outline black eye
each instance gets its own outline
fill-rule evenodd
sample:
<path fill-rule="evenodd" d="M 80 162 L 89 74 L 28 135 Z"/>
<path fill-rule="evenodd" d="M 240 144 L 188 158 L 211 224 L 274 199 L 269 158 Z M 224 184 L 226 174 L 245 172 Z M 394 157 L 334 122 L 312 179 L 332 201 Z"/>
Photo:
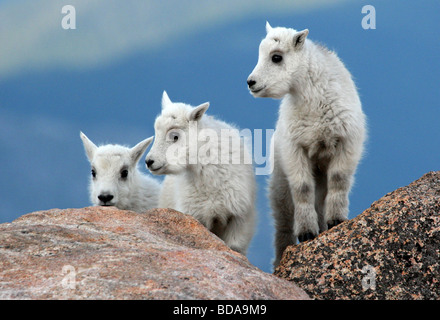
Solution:
<path fill-rule="evenodd" d="M 180 137 L 178 132 L 173 131 L 169 133 L 168 136 L 169 140 L 175 142 L 177 142 L 179 138 Z"/>
<path fill-rule="evenodd" d="M 93 178 L 96 178 L 96 172 L 93 168 L 91 171 L 91 173 Z"/>
<path fill-rule="evenodd" d="M 126 169 L 125 169 L 121 171 L 121 178 L 125 179 L 126 177 L 127 179 L 128 174 L 128 170 Z"/>
<path fill-rule="evenodd" d="M 282 61 L 283 57 L 281 55 L 275 54 L 272 57 L 272 62 L 276 63 L 280 63 Z"/>

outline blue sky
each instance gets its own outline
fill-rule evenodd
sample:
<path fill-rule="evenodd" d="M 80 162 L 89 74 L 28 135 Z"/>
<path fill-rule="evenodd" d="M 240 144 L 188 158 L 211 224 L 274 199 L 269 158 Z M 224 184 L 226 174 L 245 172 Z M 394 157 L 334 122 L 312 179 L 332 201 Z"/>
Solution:
<path fill-rule="evenodd" d="M 273 129 L 276 121 L 279 101 L 270 99 L 255 99 L 247 91 L 246 80 L 258 60 L 258 44 L 264 36 L 266 19 L 274 26 L 284 26 L 310 30 L 309 37 L 335 50 L 354 76 L 368 120 L 369 137 L 364 158 L 358 168 L 355 185 L 350 196 L 350 218 L 355 217 L 383 195 L 409 183 L 429 171 L 440 170 L 440 72 L 439 55 L 440 5 L 437 0 L 426 0 L 413 2 L 393 0 L 369 1 L 185 1 L 69 1 L 76 9 L 77 30 L 61 29 L 61 8 L 64 4 L 59 1 L 0 1 L 0 159 L 2 170 L 0 186 L 0 223 L 9 222 L 28 212 L 53 208 L 83 207 L 90 205 L 87 192 L 89 166 L 78 134 L 81 129 L 96 143 L 117 143 L 132 145 L 154 134 L 153 122 L 160 109 L 160 97 L 165 89 L 173 100 L 196 105 L 210 100 L 209 113 L 243 128 L 256 129 Z M 266 192 L 266 176 L 259 176 L 258 210 L 259 225 L 248 255 L 251 262 L 265 271 L 271 271 L 273 230 Z M 376 8 L 376 30 L 363 30 L 361 8 L 368 3 Z"/>

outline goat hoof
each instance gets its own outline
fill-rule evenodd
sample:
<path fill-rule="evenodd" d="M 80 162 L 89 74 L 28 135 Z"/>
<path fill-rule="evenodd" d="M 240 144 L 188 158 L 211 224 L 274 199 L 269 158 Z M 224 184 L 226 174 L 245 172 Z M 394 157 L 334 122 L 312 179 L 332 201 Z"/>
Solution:
<path fill-rule="evenodd" d="M 313 233 L 309 232 L 304 234 L 298 235 L 298 240 L 300 243 L 306 241 L 314 239 L 316 237 Z"/>
<path fill-rule="evenodd" d="M 343 220 L 335 219 L 336 220 L 331 220 L 327 223 L 328 227 L 328 229 L 330 229 L 335 226 L 343 222 Z"/>

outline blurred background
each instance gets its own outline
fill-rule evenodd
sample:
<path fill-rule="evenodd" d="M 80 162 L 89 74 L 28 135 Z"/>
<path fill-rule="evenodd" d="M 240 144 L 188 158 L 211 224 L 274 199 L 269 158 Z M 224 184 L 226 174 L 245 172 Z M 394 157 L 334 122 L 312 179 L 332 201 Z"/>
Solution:
<path fill-rule="evenodd" d="M 255 99 L 248 93 L 246 79 L 257 63 L 259 43 L 264 36 L 266 19 L 273 26 L 285 26 L 301 30 L 308 27 L 310 38 L 336 51 L 353 75 L 368 119 L 369 137 L 364 158 L 359 166 L 350 198 L 350 218 L 355 217 L 383 195 L 411 182 L 429 171 L 440 170 L 440 36 L 440 4 L 438 0 L 403 1 L 396 0 L 342 1 L 307 0 L 303 1 L 221 0 L 151 1 L 139 0 L 68 0 L 0 0 L 0 223 L 9 222 L 26 213 L 46 209 L 90 206 L 87 189 L 90 170 L 79 135 L 80 129 L 97 144 L 117 143 L 131 146 L 154 134 L 153 123 L 159 111 L 162 91 L 166 89 L 171 99 L 196 105 L 209 100 L 211 104 L 208 113 L 242 128 L 257 129 L 274 129 L 280 101 L 269 99 Z M 270 273 L 273 256 L 273 224 L 266 194 L 267 176 L 258 176 L 258 228 L 248 254 L 251 263 Z M 66 30 L 61 27 L 63 5 L 73 5 L 76 10 L 76 30 Z M 376 29 L 362 29 L 363 5 L 373 5 L 376 11 Z"/>

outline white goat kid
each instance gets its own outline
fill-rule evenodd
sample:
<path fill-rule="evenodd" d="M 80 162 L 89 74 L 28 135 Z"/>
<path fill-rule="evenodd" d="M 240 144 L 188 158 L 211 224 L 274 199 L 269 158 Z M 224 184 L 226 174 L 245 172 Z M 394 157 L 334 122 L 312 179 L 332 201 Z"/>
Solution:
<path fill-rule="evenodd" d="M 248 84 L 251 94 L 255 97 L 283 98 L 280 107 L 278 120 L 272 142 L 274 149 L 274 170 L 270 180 L 269 195 L 275 221 L 276 233 L 275 241 L 276 253 L 274 265 L 278 265 L 285 247 L 295 243 L 297 237 L 300 242 L 314 238 L 319 233 L 347 219 L 349 202 L 348 197 L 357 165 L 362 155 L 365 136 L 365 120 L 357 90 L 350 74 L 335 53 L 307 39 L 308 30 L 298 31 L 282 27 L 272 28 L 267 22 L 266 27 L 267 34 L 260 44 L 258 63 L 248 78 Z"/>
<path fill-rule="evenodd" d="M 256 183 L 252 163 L 248 164 L 244 163 L 244 158 L 249 156 L 237 129 L 208 115 L 204 115 L 209 106 L 209 102 L 195 107 L 182 103 L 172 103 L 165 91 L 162 98 L 162 112 L 155 121 L 155 139 L 152 147 L 146 158 L 146 165 L 152 173 L 158 175 L 166 174 L 159 203 L 159 207 L 170 207 L 193 216 L 234 250 L 245 255 L 254 233 L 255 217 Z M 229 148 L 230 138 L 237 148 Z"/>
<path fill-rule="evenodd" d="M 89 188 L 91 202 L 95 205 L 108 206 L 114 206 L 120 209 L 133 211 L 142 213 L 149 209 L 158 207 L 158 201 L 161 189 L 160 183 L 153 178 L 145 175 L 138 170 L 138 162 L 153 139 L 152 137 L 142 141 L 131 149 L 120 145 L 110 144 L 98 147 L 81 132 L 80 135 L 89 161 L 91 165 L 91 178 Z"/>

